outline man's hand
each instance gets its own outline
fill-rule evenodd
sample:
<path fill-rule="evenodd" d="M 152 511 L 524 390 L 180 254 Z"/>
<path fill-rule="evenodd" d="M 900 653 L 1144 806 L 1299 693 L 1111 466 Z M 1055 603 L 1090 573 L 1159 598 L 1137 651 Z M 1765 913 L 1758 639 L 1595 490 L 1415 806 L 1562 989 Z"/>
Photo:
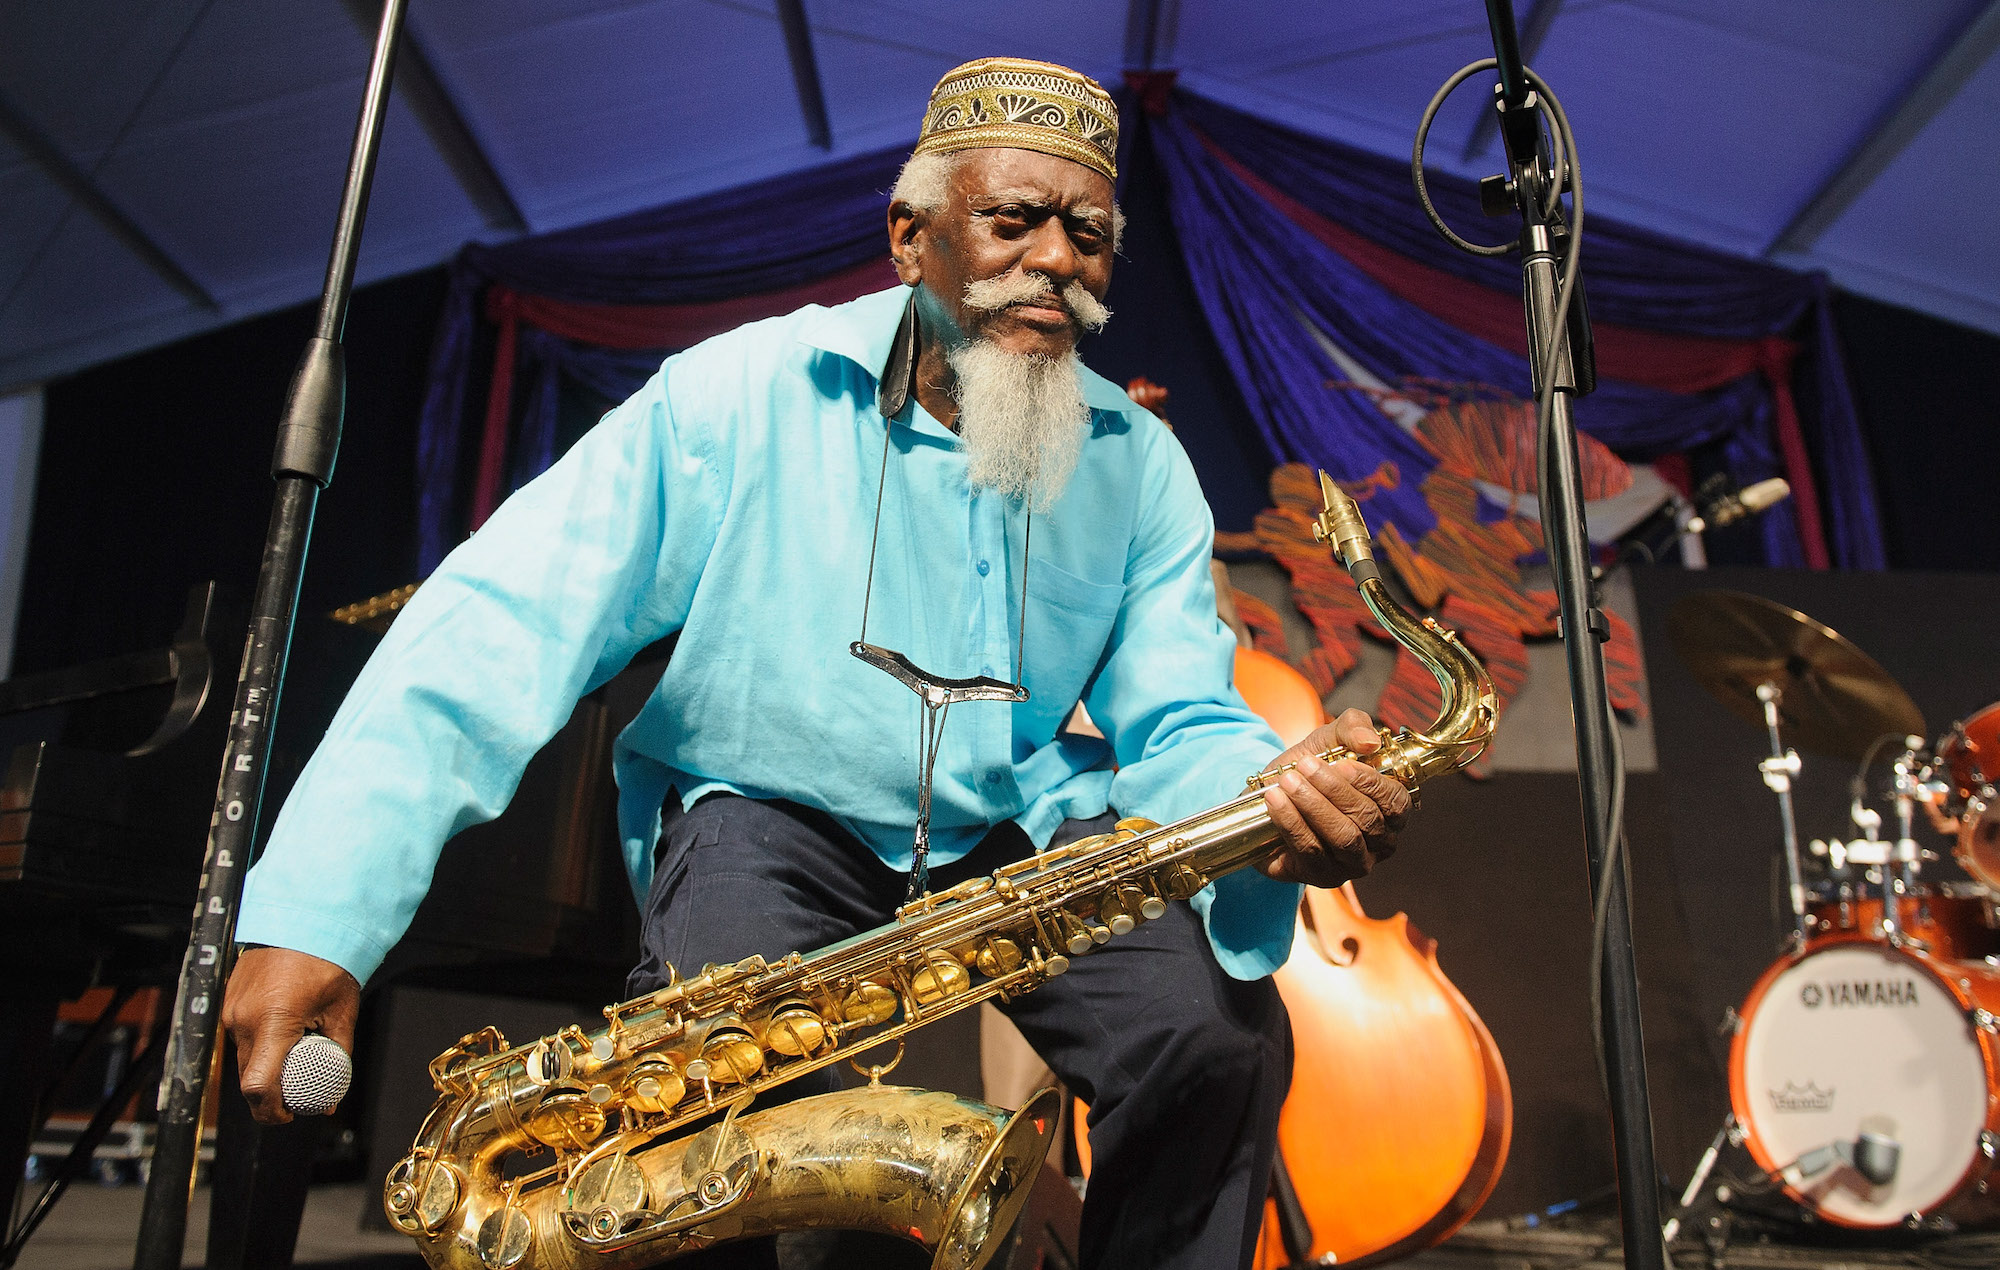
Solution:
<path fill-rule="evenodd" d="M 360 988 L 354 977 L 338 965 L 304 953 L 274 946 L 243 951 L 229 980 L 221 1022 L 236 1043 L 241 1087 L 256 1120 L 268 1124 L 286 1123 L 294 1117 L 284 1105 L 280 1084 L 283 1061 L 306 1030 L 321 1032 L 352 1054 Z"/>
<path fill-rule="evenodd" d="M 1315 756 L 1340 745 L 1360 755 L 1375 752 L 1381 741 L 1367 712 L 1351 708 L 1280 755 L 1266 770 L 1296 764 L 1263 794 L 1274 824 L 1284 835 L 1279 851 L 1259 867 L 1274 879 L 1324 887 L 1336 886 L 1369 872 L 1374 864 L 1394 853 L 1396 836 L 1413 804 L 1409 790 L 1399 782 L 1351 759 L 1328 765 Z"/>

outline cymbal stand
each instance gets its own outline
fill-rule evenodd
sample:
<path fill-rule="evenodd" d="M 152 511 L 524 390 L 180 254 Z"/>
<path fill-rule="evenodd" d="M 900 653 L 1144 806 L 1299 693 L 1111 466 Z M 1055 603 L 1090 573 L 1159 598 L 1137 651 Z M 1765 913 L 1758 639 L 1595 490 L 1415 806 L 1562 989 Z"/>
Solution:
<path fill-rule="evenodd" d="M 1776 684 L 1767 682 L 1758 686 L 1757 697 L 1762 704 L 1772 755 L 1758 764 L 1764 782 L 1778 797 L 1781 813 L 1786 880 L 1794 922 L 1792 936 L 1801 951 L 1808 936 L 1808 917 L 1801 865 L 1796 819 L 1792 792 L 1794 780 L 1802 768 L 1797 752 L 1784 746 L 1781 738 L 1779 709 L 1783 692 Z"/>
<path fill-rule="evenodd" d="M 1898 833 L 1891 864 L 1884 865 L 1884 903 L 1885 925 L 1892 920 L 1898 930 L 1902 929 L 1902 905 L 1906 897 L 1914 896 L 1919 851 L 1912 834 L 1914 811 L 1921 775 L 1923 738 L 1908 735 L 1903 753 L 1892 768 Z"/>

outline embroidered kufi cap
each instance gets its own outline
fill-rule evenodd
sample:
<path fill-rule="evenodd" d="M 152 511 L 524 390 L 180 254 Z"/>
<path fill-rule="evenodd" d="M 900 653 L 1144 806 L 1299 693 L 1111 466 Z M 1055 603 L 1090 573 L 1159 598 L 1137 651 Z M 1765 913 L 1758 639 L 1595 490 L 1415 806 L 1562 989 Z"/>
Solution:
<path fill-rule="evenodd" d="M 1116 181 L 1117 108 L 1098 81 L 1059 65 L 1023 59 L 998 57 L 967 62 L 945 75 L 933 90 L 914 154 L 947 153 L 976 148 L 1019 148 L 1079 162 Z"/>

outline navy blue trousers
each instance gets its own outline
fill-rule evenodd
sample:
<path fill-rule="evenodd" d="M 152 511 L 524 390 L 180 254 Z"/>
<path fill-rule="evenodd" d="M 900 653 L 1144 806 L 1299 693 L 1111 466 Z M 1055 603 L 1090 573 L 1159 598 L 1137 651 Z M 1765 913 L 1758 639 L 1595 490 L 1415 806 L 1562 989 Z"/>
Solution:
<path fill-rule="evenodd" d="M 1291 1035 L 1282 1001 L 1271 981 L 1237 982 L 1221 970 L 1191 909 L 1174 903 L 1165 916 L 1072 961 L 1070 971 L 1002 1008 L 1071 1091 L 1089 1103 L 1093 1170 L 1084 1207 L 1080 1252 L 1083 1270 L 1249 1267 L 1262 1215 L 1280 1109 L 1291 1080 Z M 694 974 L 703 964 L 816 949 L 891 920 L 908 881 L 823 814 L 794 805 L 717 794 L 681 813 L 670 804 L 643 924 L 641 962 L 630 978 L 631 996 L 662 986 L 668 963 Z M 997 828 L 966 858 L 931 871 L 933 890 L 988 872 L 1033 850 L 1027 836 L 1011 823 Z M 830 1069 L 792 1083 L 802 1095 L 836 1088 L 840 1079 Z M 1057 841 L 1110 829 L 1111 817 L 1069 824 Z M 770 1264 L 746 1248 L 718 1265 Z"/>

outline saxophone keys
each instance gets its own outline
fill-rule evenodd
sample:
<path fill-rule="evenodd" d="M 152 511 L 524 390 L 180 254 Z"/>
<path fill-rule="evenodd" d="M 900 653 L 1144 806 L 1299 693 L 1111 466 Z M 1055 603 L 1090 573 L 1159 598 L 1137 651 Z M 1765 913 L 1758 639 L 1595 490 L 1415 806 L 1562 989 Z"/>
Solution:
<path fill-rule="evenodd" d="M 1113 888 L 1100 903 L 1100 916 L 1111 935 L 1123 936 L 1134 930 L 1140 921 L 1148 916 L 1144 911 L 1149 899 L 1160 909 L 1150 916 L 1158 916 L 1165 908 L 1155 897 L 1147 896 L 1138 886 L 1127 883 Z"/>
<path fill-rule="evenodd" d="M 924 953 L 924 965 L 910 976 L 911 994 L 920 1005 L 932 1005 L 964 992 L 970 987 L 970 975 L 964 965 L 949 952 L 943 949 L 932 949 Z"/>
<path fill-rule="evenodd" d="M 1128 817 L 1117 820 L 1114 825 L 1115 830 L 1139 834 L 1143 834 L 1159 828 L 1159 823 L 1143 817 Z"/>
<path fill-rule="evenodd" d="M 413 1154 L 405 1158 L 391 1171 L 385 1191 L 385 1207 L 392 1223 L 406 1234 L 436 1233 L 458 1207 L 463 1190 L 459 1174 L 450 1164 L 433 1159 L 427 1161 Z"/>
<path fill-rule="evenodd" d="M 1190 899 L 1207 885 L 1207 880 L 1199 871 L 1188 865 L 1177 865 L 1169 870 L 1163 882 L 1163 889 L 1174 898 Z"/>
<path fill-rule="evenodd" d="M 1167 909 L 1167 901 L 1157 896 L 1147 895 L 1140 902 L 1139 910 L 1142 917 L 1147 920 L 1155 920 L 1164 915 Z"/>
<path fill-rule="evenodd" d="M 707 1066 L 707 1078 L 718 1084 L 740 1084 L 758 1075 L 764 1069 L 764 1049 L 744 1031 L 734 1028 L 724 1028 L 713 1032 L 703 1048 L 701 1057 Z"/>
<path fill-rule="evenodd" d="M 558 1150 L 585 1150 L 602 1134 L 607 1118 L 606 1110 L 581 1089 L 567 1088 L 549 1093 L 526 1119 L 525 1127 L 530 1135 L 543 1144 Z"/>
<path fill-rule="evenodd" d="M 510 1204 L 495 1210 L 480 1224 L 474 1245 L 482 1262 L 492 1270 L 509 1270 L 520 1263 L 528 1252 L 532 1236 L 532 1226 L 525 1212 Z"/>
<path fill-rule="evenodd" d="M 544 1086 L 557 1084 L 568 1078 L 573 1066 L 574 1056 L 569 1046 L 558 1038 L 550 1037 L 541 1040 L 531 1049 L 523 1061 L 525 1073 L 531 1082 Z"/>
<path fill-rule="evenodd" d="M 897 995 L 887 987 L 870 981 L 861 981 L 842 1000 L 841 1010 L 845 1023 L 858 1026 L 870 1026 L 886 1022 L 895 1016 L 899 1007 Z"/>
<path fill-rule="evenodd" d="M 803 1002 L 790 1002 L 781 1006 L 774 1014 L 765 1032 L 765 1044 L 773 1051 L 789 1057 L 802 1057 L 814 1053 L 824 1046 L 828 1039 L 827 1025 L 818 1013 Z"/>
<path fill-rule="evenodd" d="M 1019 947 L 1011 940 L 995 936 L 985 941 L 975 957 L 975 965 L 981 974 L 989 978 L 998 978 L 1012 973 L 1023 964 L 1023 956 Z"/>
<path fill-rule="evenodd" d="M 625 1087 L 625 1103 L 637 1110 L 650 1113 L 664 1112 L 678 1105 L 686 1092 L 686 1082 L 670 1061 L 652 1060 L 635 1065 Z"/>
<path fill-rule="evenodd" d="M 621 1152 L 600 1157 L 577 1174 L 566 1200 L 567 1211 L 587 1218 L 591 1233 L 599 1239 L 605 1239 L 620 1233 L 628 1216 L 647 1208 L 649 1199 L 645 1174 L 639 1165 L 626 1154 Z"/>

